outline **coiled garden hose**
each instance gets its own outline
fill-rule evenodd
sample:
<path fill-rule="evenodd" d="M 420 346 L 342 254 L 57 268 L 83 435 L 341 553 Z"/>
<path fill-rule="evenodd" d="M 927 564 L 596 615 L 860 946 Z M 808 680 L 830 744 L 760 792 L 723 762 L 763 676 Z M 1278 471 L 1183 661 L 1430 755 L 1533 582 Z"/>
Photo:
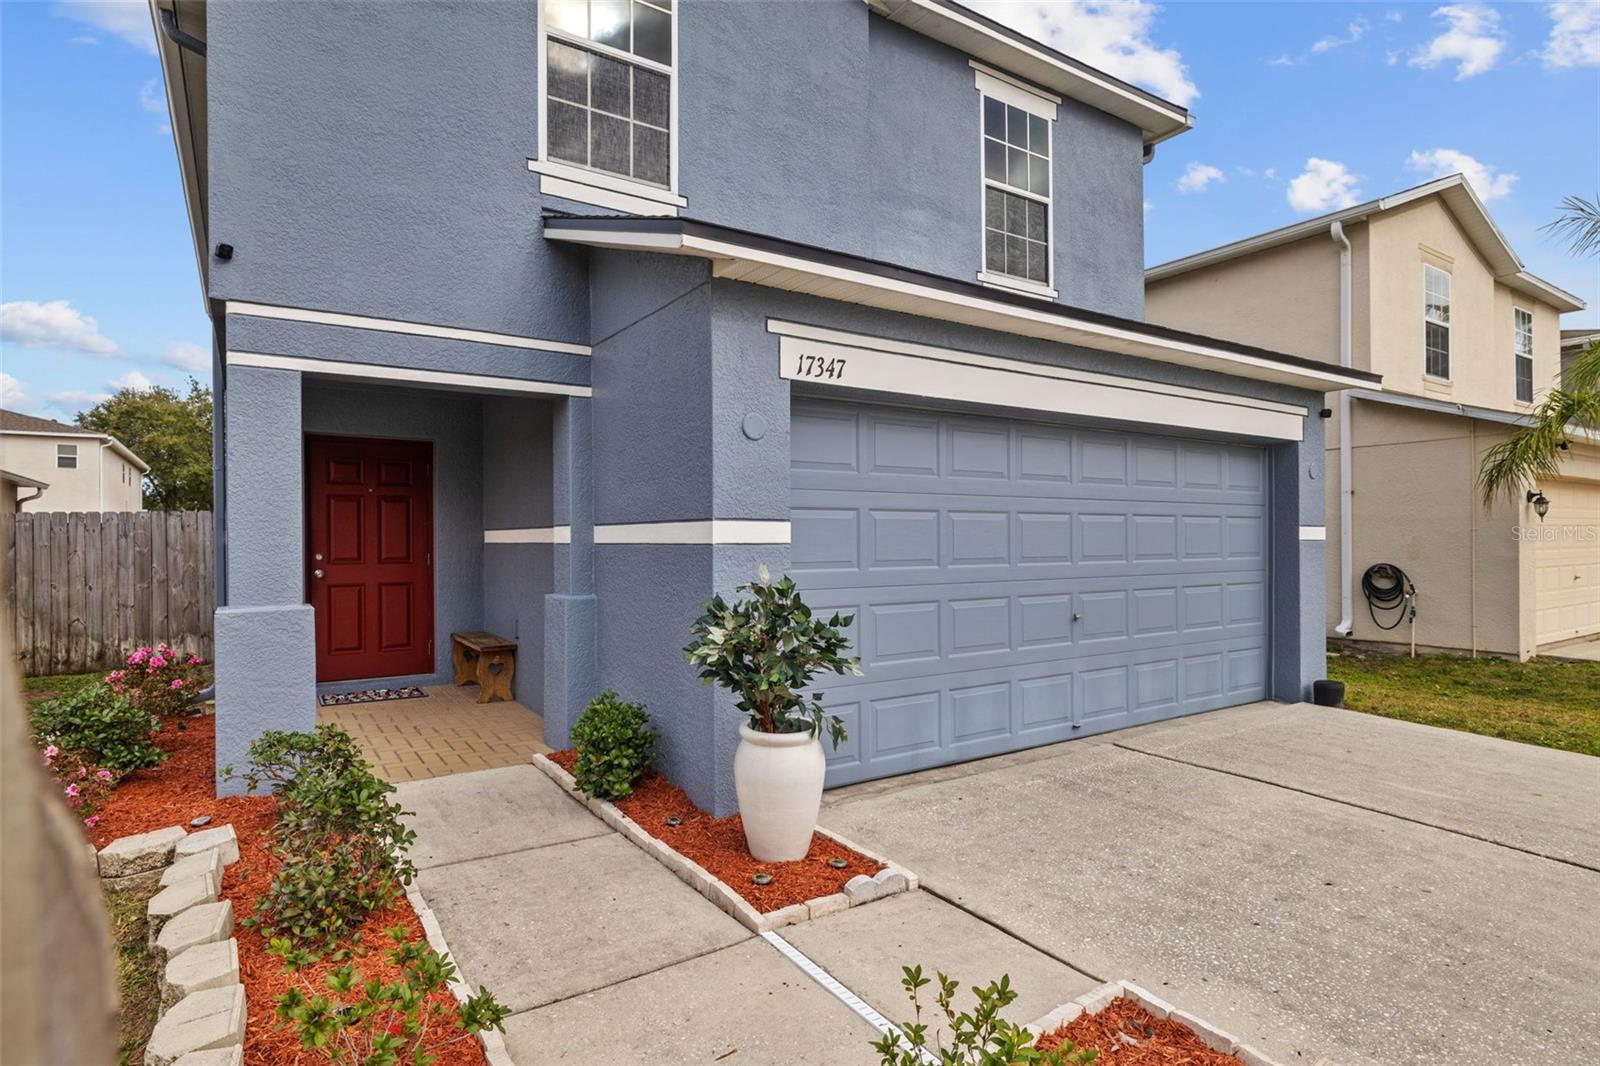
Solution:
<path fill-rule="evenodd" d="M 1402 569 L 1391 563 L 1379 563 L 1368 567 L 1361 579 L 1361 591 L 1367 603 L 1373 623 L 1381 629 L 1387 631 L 1395 629 L 1409 617 L 1414 622 L 1416 613 L 1415 602 L 1416 586 Z M 1376 618 L 1377 610 L 1399 611 L 1391 624 L 1386 625 Z"/>

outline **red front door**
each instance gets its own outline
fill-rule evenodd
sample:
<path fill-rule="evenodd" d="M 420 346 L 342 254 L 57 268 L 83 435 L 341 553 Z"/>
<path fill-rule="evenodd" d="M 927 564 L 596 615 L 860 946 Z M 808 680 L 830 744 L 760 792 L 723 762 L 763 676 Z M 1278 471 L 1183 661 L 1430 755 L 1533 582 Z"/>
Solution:
<path fill-rule="evenodd" d="M 315 617 L 318 681 L 333 681 L 433 672 L 432 449 L 431 442 L 327 436 L 307 437 L 309 507 L 308 584 Z"/>

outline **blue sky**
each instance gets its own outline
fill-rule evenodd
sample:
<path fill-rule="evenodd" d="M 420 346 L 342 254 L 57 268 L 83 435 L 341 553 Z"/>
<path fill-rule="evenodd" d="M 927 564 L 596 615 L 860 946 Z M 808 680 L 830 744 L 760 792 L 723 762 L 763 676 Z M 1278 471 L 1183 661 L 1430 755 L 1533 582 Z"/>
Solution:
<path fill-rule="evenodd" d="M 1600 5 L 1584 4 L 1097 3 L 973 2 L 975 6 L 1101 68 L 1188 105 L 1196 116 L 1195 130 L 1161 146 L 1146 173 L 1146 261 L 1155 263 L 1464 169 L 1530 270 L 1590 301 L 1591 309 L 1563 324 L 1600 326 L 1600 262 L 1575 260 L 1541 230 L 1566 195 L 1595 196 L 1600 186 Z M 207 379 L 209 337 L 144 0 L 34 2 L 0 1 L 0 304 L 0 376 L 5 406 L 64 419 L 121 383 L 182 385 L 189 373 Z"/>

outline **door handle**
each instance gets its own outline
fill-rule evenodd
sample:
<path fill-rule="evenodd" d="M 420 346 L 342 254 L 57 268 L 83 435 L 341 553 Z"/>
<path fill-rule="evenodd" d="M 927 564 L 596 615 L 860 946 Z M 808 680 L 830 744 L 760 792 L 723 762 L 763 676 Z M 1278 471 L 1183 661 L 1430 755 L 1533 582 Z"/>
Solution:
<path fill-rule="evenodd" d="M 1082 616 L 1081 613 L 1073 612 L 1072 618 L 1074 621 L 1081 620 Z M 320 577 L 320 570 L 318 573 Z"/>
<path fill-rule="evenodd" d="M 324 571 L 319 568 L 313 570 L 313 577 L 319 579 L 324 578 Z"/>

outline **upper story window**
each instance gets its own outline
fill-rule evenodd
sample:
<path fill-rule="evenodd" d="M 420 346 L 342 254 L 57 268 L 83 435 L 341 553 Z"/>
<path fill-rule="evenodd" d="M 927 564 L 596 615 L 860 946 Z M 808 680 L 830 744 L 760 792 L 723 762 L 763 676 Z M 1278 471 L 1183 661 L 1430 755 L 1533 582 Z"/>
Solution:
<path fill-rule="evenodd" d="M 1052 135 L 1058 100 L 980 68 L 975 72 L 981 103 L 983 239 L 983 266 L 979 280 L 1053 298 L 1052 279 Z"/>
<path fill-rule="evenodd" d="M 78 446 L 74 444 L 58 444 L 56 450 L 56 467 L 62 469 L 76 469 L 78 464 Z"/>
<path fill-rule="evenodd" d="M 673 95 L 675 32 L 672 0 L 546 0 L 543 6 L 544 90 L 544 137 L 545 159 L 665 189 L 673 187 Z"/>
<path fill-rule="evenodd" d="M 1520 308 L 1514 308 L 1514 349 L 1515 395 L 1519 402 L 1533 402 L 1533 314 Z"/>
<path fill-rule="evenodd" d="M 1450 309 L 1451 275 L 1430 264 L 1423 264 L 1425 309 L 1424 319 L 1425 375 L 1447 380 L 1450 376 Z"/>

